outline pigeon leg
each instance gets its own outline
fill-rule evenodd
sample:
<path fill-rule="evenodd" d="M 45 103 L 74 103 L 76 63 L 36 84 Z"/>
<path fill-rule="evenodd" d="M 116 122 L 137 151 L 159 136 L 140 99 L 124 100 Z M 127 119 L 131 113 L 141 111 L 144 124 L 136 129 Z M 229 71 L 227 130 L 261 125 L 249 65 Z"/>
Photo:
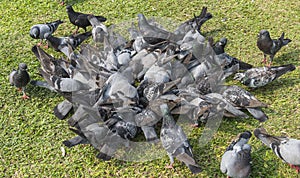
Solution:
<path fill-rule="evenodd" d="M 296 169 L 296 170 L 299 175 L 300 171 L 300 167 L 295 165 L 289 164 L 291 168 Z"/>
<path fill-rule="evenodd" d="M 29 99 L 30 97 L 26 95 L 25 90 L 26 89 L 22 88 L 22 92 L 23 94 L 22 98 L 25 99 Z"/>
<path fill-rule="evenodd" d="M 173 167 L 174 161 L 174 160 L 173 156 L 169 153 L 167 153 L 169 157 L 170 161 L 170 164 L 165 166 L 165 168 L 171 169 L 175 168 Z"/>
<path fill-rule="evenodd" d="M 61 1 L 60 5 L 63 6 L 65 5 L 65 2 L 63 1 Z"/>
<path fill-rule="evenodd" d="M 47 44 L 43 47 L 46 49 L 50 48 L 49 47 L 48 43 L 45 43 Z"/>
<path fill-rule="evenodd" d="M 37 45 L 38 47 L 42 45 L 42 38 L 39 43 Z"/>
<path fill-rule="evenodd" d="M 198 128 L 199 124 L 195 123 L 196 124 L 191 124 L 191 127 L 194 128 Z"/>
<path fill-rule="evenodd" d="M 264 58 L 262 62 L 262 63 L 266 64 L 267 61 L 266 56 L 264 53 Z"/>
<path fill-rule="evenodd" d="M 73 32 L 74 35 L 78 33 L 79 27 L 77 25 L 77 27 L 74 33 Z"/>

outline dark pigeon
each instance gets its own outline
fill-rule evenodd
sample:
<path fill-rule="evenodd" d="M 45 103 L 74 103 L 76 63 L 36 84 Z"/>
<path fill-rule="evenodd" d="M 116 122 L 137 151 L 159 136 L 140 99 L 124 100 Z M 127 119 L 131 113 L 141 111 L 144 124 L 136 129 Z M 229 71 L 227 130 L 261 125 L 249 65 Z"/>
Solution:
<path fill-rule="evenodd" d="M 201 27 L 204 23 L 213 17 L 211 13 L 207 12 L 207 7 L 202 7 L 201 13 L 198 16 L 194 15 L 194 18 L 191 19 L 183 23 L 176 29 L 174 33 L 180 37 L 181 37 L 181 40 L 189 31 L 193 30 L 197 30 L 200 34 Z"/>
<path fill-rule="evenodd" d="M 295 139 L 282 136 L 277 136 L 269 135 L 264 128 L 258 128 L 254 130 L 254 135 L 259 139 L 267 146 L 271 148 L 276 155 L 277 156 L 285 162 L 287 162 L 291 167 L 296 169 L 298 174 L 300 171 L 300 140 Z"/>
<path fill-rule="evenodd" d="M 75 35 L 78 32 L 79 28 L 83 28 L 85 31 L 86 33 L 86 28 L 87 26 L 91 26 L 91 24 L 87 18 L 89 14 L 79 13 L 81 12 L 75 12 L 71 5 L 68 5 L 66 8 L 70 22 L 76 26 L 77 26 L 77 28 L 75 32 Z M 105 17 L 101 16 L 94 16 L 101 22 L 105 22 L 107 19 Z"/>
<path fill-rule="evenodd" d="M 220 168 L 223 173 L 227 174 L 228 177 L 233 177 L 244 178 L 249 177 L 249 176 L 251 172 L 251 167 L 250 163 L 251 159 L 251 146 L 247 143 L 252 135 L 251 132 L 247 131 L 240 134 L 239 135 L 238 139 L 232 142 L 226 150 L 222 157 Z"/>
<path fill-rule="evenodd" d="M 224 49 L 227 43 L 227 38 L 224 37 L 219 40 L 218 42 L 214 43 L 213 38 L 211 37 L 209 37 L 208 40 L 209 43 L 213 49 L 217 56 L 218 55 L 224 53 L 225 53 L 225 49 Z"/>
<path fill-rule="evenodd" d="M 68 37 L 55 37 L 51 35 L 50 35 L 46 38 L 50 47 L 52 47 L 55 51 L 59 51 L 63 53 L 69 58 L 70 58 L 70 54 L 85 40 L 91 36 L 93 34 L 90 32 L 85 32 L 85 33 L 73 35 L 71 35 Z"/>
<path fill-rule="evenodd" d="M 56 21 L 43 24 L 37 24 L 32 26 L 29 33 L 31 37 L 35 39 L 39 39 L 41 40 L 40 43 L 36 44 L 39 46 L 42 45 L 42 40 L 47 38 L 50 35 L 56 31 L 59 25 L 63 23 L 63 21 L 59 20 Z"/>
<path fill-rule="evenodd" d="M 20 63 L 18 69 L 19 70 L 14 70 L 10 73 L 9 78 L 10 84 L 18 88 L 23 94 L 22 98 L 24 99 L 28 99 L 30 97 L 26 95 L 25 90 L 26 85 L 30 82 L 30 77 L 27 71 L 27 65 L 24 63 Z"/>
<path fill-rule="evenodd" d="M 263 52 L 264 56 L 263 64 L 264 62 L 266 65 L 266 56 L 269 55 L 270 57 L 270 61 L 268 65 L 269 66 L 271 65 L 274 57 L 277 52 L 284 46 L 291 42 L 291 40 L 287 38 L 286 40 L 284 37 L 284 31 L 282 34 L 279 39 L 271 39 L 270 34 L 267 30 L 261 30 L 258 35 L 257 43 L 257 47 Z"/>
<path fill-rule="evenodd" d="M 296 69 L 294 65 L 292 64 L 288 64 L 286 65 L 277 66 L 269 67 L 262 67 L 254 68 L 247 70 L 243 73 L 236 73 L 234 77 L 235 80 L 238 80 L 243 84 L 251 88 L 256 88 L 264 86 L 278 78 L 288 72 L 292 71 Z"/>
<path fill-rule="evenodd" d="M 65 78 L 69 78 L 70 76 L 68 70 L 69 62 L 66 61 L 62 59 L 57 59 L 45 52 L 44 50 L 37 46 L 33 46 L 32 49 L 32 51 L 38 59 L 39 60 L 43 70 L 52 75 L 54 75 Z M 39 83 L 34 83 L 37 84 Z"/>
<path fill-rule="evenodd" d="M 185 164 L 191 171 L 194 174 L 200 173 L 202 170 L 200 167 L 193 158 L 192 149 L 185 134 L 180 126 L 176 125 L 175 121 L 169 111 L 168 105 L 163 103 L 160 107 L 161 111 L 163 115 L 163 121 L 161 130 L 160 137 L 162 144 L 165 149 L 166 150 L 171 162 L 169 166 L 166 167 L 169 168 L 173 168 L 174 158 L 175 157 Z"/>

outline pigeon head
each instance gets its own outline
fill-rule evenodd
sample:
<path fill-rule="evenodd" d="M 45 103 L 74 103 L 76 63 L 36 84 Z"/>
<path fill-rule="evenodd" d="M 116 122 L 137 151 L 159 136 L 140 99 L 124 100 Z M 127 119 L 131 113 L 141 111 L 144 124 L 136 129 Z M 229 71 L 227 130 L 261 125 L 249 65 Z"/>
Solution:
<path fill-rule="evenodd" d="M 266 30 L 261 30 L 258 35 L 258 38 L 270 38 L 270 35 L 268 31 Z"/>
<path fill-rule="evenodd" d="M 19 70 L 24 71 L 28 70 L 27 69 L 27 65 L 24 63 L 20 63 L 19 66 Z"/>
<path fill-rule="evenodd" d="M 224 37 L 219 40 L 221 41 L 219 41 L 221 46 L 225 46 L 227 43 L 227 38 Z"/>
<path fill-rule="evenodd" d="M 258 128 L 254 130 L 254 135 L 258 138 L 260 134 L 266 134 L 266 130 L 263 128 Z"/>
<path fill-rule="evenodd" d="M 246 131 L 240 134 L 240 139 L 243 139 L 241 138 L 245 139 L 249 139 L 252 135 L 253 134 L 249 131 Z"/>
<path fill-rule="evenodd" d="M 74 11 L 71 5 L 67 5 L 66 8 L 67 12 L 71 12 Z"/>
<path fill-rule="evenodd" d="M 30 29 L 30 36 L 35 39 L 38 39 L 39 37 L 40 31 L 38 27 L 34 27 Z"/>

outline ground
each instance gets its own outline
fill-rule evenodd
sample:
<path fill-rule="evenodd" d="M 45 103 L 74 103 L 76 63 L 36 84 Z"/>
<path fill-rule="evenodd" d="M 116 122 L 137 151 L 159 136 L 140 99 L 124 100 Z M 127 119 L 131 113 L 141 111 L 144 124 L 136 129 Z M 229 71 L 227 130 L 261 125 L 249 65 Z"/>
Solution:
<path fill-rule="evenodd" d="M 53 114 L 53 107 L 60 102 L 63 98 L 44 89 L 36 88 L 30 85 L 26 88 L 30 99 L 22 101 L 21 96 L 15 88 L 9 85 L 8 76 L 12 69 L 17 67 L 20 62 L 26 62 L 32 79 L 41 79 L 38 74 L 39 62 L 31 51 L 31 47 L 39 42 L 29 36 L 29 28 L 35 24 L 48 22 L 60 19 L 66 21 L 58 29 L 55 35 L 64 36 L 71 34 L 75 29 L 68 19 L 65 7 L 60 5 L 58 0 L 16 1 L 2 0 L 0 4 L 0 42 L 0 145 L 0 177 L 127 177 L 193 177 L 187 167 L 175 160 L 174 170 L 164 169 L 165 165 L 169 163 L 169 157 L 165 155 L 159 159 L 145 162 L 127 162 L 114 159 L 105 163 L 95 157 L 96 151 L 90 146 L 78 146 L 71 149 L 66 148 L 62 145 L 62 141 L 75 135 L 69 129 L 66 121 L 55 118 Z M 227 36 L 228 42 L 226 50 L 229 54 L 249 63 L 255 66 L 261 66 L 262 54 L 255 45 L 258 32 L 262 29 L 269 30 L 273 38 L 278 38 L 282 32 L 293 41 L 276 54 L 272 65 L 278 65 L 291 63 L 299 67 L 299 55 L 300 51 L 299 36 L 300 1 L 265 1 L 247 0 L 237 1 L 233 0 L 221 1 L 212 0 L 202 1 L 173 1 L 157 1 L 151 0 L 147 1 L 137 0 L 128 2 L 119 0 L 110 1 L 106 0 L 99 1 L 93 0 L 86 1 L 82 0 L 73 1 L 69 0 L 67 3 L 74 4 L 74 9 L 79 11 L 102 15 L 108 18 L 107 24 L 118 24 L 135 20 L 138 13 L 144 13 L 147 18 L 152 16 L 172 19 L 170 26 L 184 21 L 199 13 L 204 5 L 215 16 L 202 27 L 202 33 L 206 36 L 212 36 L 216 39 Z M 270 119 L 262 124 L 269 132 L 278 135 L 285 135 L 300 139 L 299 131 L 300 105 L 300 88 L 299 68 L 264 87 L 250 92 L 270 106 L 264 110 Z M 260 125 L 255 119 L 251 118 L 246 120 L 238 119 L 224 119 L 212 140 L 205 145 L 199 145 L 198 140 L 203 130 L 203 126 L 192 131 L 189 137 L 194 150 L 195 158 L 204 170 L 198 177 L 225 177 L 219 169 L 221 157 L 227 146 L 237 134 L 246 130 L 252 131 Z M 276 157 L 271 150 L 264 146 L 253 136 L 249 142 L 252 146 L 252 170 L 251 177 L 295 177 L 297 172 Z M 63 55 L 48 48 L 47 52 L 57 57 Z M 66 156 L 62 155 L 61 146 L 66 150 Z M 227 80 L 228 84 L 239 84 L 235 81 Z"/>

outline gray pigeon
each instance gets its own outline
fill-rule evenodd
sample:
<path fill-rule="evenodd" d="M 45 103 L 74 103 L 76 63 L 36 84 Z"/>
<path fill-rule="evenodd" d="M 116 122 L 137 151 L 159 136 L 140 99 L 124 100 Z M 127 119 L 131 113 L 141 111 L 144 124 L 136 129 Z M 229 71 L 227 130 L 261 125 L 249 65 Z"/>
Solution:
<path fill-rule="evenodd" d="M 55 51 L 59 51 L 63 53 L 69 58 L 70 58 L 70 55 L 73 51 L 77 47 L 85 40 L 91 36 L 93 34 L 90 32 L 85 32 L 85 33 L 73 35 L 71 35 L 68 37 L 55 37 L 51 35 L 50 35 L 46 38 L 50 47 L 52 47 Z"/>
<path fill-rule="evenodd" d="M 25 90 L 26 85 L 30 82 L 30 77 L 27 71 L 27 65 L 24 63 L 20 63 L 18 69 L 19 70 L 14 70 L 10 73 L 9 78 L 10 84 L 18 88 L 23 94 L 22 98 L 24 99 L 28 99 L 30 97 L 26 95 Z"/>
<path fill-rule="evenodd" d="M 285 162 L 289 164 L 291 167 L 296 169 L 298 174 L 300 171 L 300 140 L 295 139 L 282 136 L 277 136 L 269 135 L 264 128 L 258 128 L 254 130 L 254 135 L 259 139 L 267 146 L 271 148 L 276 155 L 277 156 Z"/>
<path fill-rule="evenodd" d="M 43 24 L 37 24 L 32 26 L 29 33 L 31 37 L 35 39 L 39 39 L 41 40 L 40 43 L 36 44 L 39 46 L 42 45 L 42 40 L 45 39 L 55 31 L 56 31 L 58 27 L 64 21 L 58 20 L 56 21 Z"/>
<path fill-rule="evenodd" d="M 77 26 L 77 28 L 75 32 L 75 35 L 78 32 L 79 28 L 83 28 L 85 31 L 86 33 L 86 28 L 87 26 L 91 26 L 91 24 L 87 18 L 89 14 L 79 13 L 81 12 L 75 12 L 72 6 L 70 5 L 69 4 L 66 8 L 69 20 L 70 20 L 70 22 L 76 26 Z M 106 20 L 106 18 L 102 16 L 94 16 L 101 22 L 105 22 Z"/>
<path fill-rule="evenodd" d="M 68 114 L 69 114 L 73 107 L 73 104 L 67 100 L 64 100 L 64 101 L 60 103 L 54 107 L 54 115 L 60 119 L 63 120 L 61 119 L 65 119 Z"/>
<path fill-rule="evenodd" d="M 108 30 L 106 26 L 102 23 L 93 15 L 88 15 L 87 18 L 91 24 L 93 28 L 92 31 L 92 36 L 94 41 L 100 43 L 98 42 L 103 43 L 104 41 L 104 36 L 108 36 Z"/>
<path fill-rule="evenodd" d="M 41 65 L 43 70 L 52 75 L 54 75 L 65 78 L 69 78 L 70 77 L 68 69 L 70 63 L 62 59 L 57 59 L 47 53 L 42 49 L 36 45 L 32 47 L 32 51 L 40 62 Z"/>
<path fill-rule="evenodd" d="M 220 168 L 222 172 L 223 173 L 227 174 L 228 177 L 239 178 L 244 178 L 249 177 L 249 176 L 251 172 L 251 167 L 250 163 L 251 159 L 251 146 L 247 143 L 252 135 L 251 132 L 247 131 L 240 134 L 239 133 L 238 139 L 232 142 L 226 150 L 222 157 Z"/>
<path fill-rule="evenodd" d="M 62 92 L 73 92 L 81 90 L 89 90 L 91 87 L 87 84 L 81 82 L 77 80 L 70 78 L 63 78 L 53 75 L 48 74 L 48 73 L 41 69 L 39 69 L 39 71 L 40 73 L 47 82 L 49 84 L 57 90 L 57 91 Z"/>
<path fill-rule="evenodd" d="M 277 66 L 267 67 L 262 67 L 254 68 L 247 70 L 243 73 L 236 73 L 234 77 L 235 80 L 239 80 L 240 82 L 248 87 L 252 88 L 256 88 L 264 86 L 278 78 L 284 74 L 288 72 L 292 71 L 296 69 L 294 65 L 292 64 L 288 64 L 286 65 Z"/>
<path fill-rule="evenodd" d="M 247 109 L 253 116 L 253 117 L 261 122 L 265 122 L 268 118 L 266 114 L 260 109 L 263 107 L 267 107 L 267 104 L 264 103 L 260 101 L 249 92 L 244 89 L 240 87 L 235 85 L 230 85 L 232 86 L 224 86 L 221 88 L 221 92 L 224 98 L 234 106 L 243 109 Z"/>
<path fill-rule="evenodd" d="M 266 55 L 269 55 L 270 57 L 270 61 L 268 65 L 270 67 L 271 64 L 276 53 L 284 46 L 291 42 L 291 40 L 289 39 L 284 39 L 284 31 L 282 34 L 279 39 L 271 39 L 270 34 L 267 30 L 261 30 L 258 35 L 257 43 L 257 47 L 263 52 L 264 56 L 263 64 L 264 62 L 266 65 Z"/>
<path fill-rule="evenodd" d="M 163 115 L 163 121 L 161 129 L 160 138 L 163 146 L 167 152 L 168 155 L 170 159 L 170 165 L 166 167 L 169 168 L 173 168 L 174 158 L 175 157 L 182 162 L 186 164 L 186 165 L 191 171 L 194 174 L 200 173 L 202 170 L 193 157 L 192 150 L 192 149 L 185 134 L 180 126 L 176 125 L 175 121 L 169 111 L 168 105 L 167 104 L 163 104 L 159 106 Z"/>

